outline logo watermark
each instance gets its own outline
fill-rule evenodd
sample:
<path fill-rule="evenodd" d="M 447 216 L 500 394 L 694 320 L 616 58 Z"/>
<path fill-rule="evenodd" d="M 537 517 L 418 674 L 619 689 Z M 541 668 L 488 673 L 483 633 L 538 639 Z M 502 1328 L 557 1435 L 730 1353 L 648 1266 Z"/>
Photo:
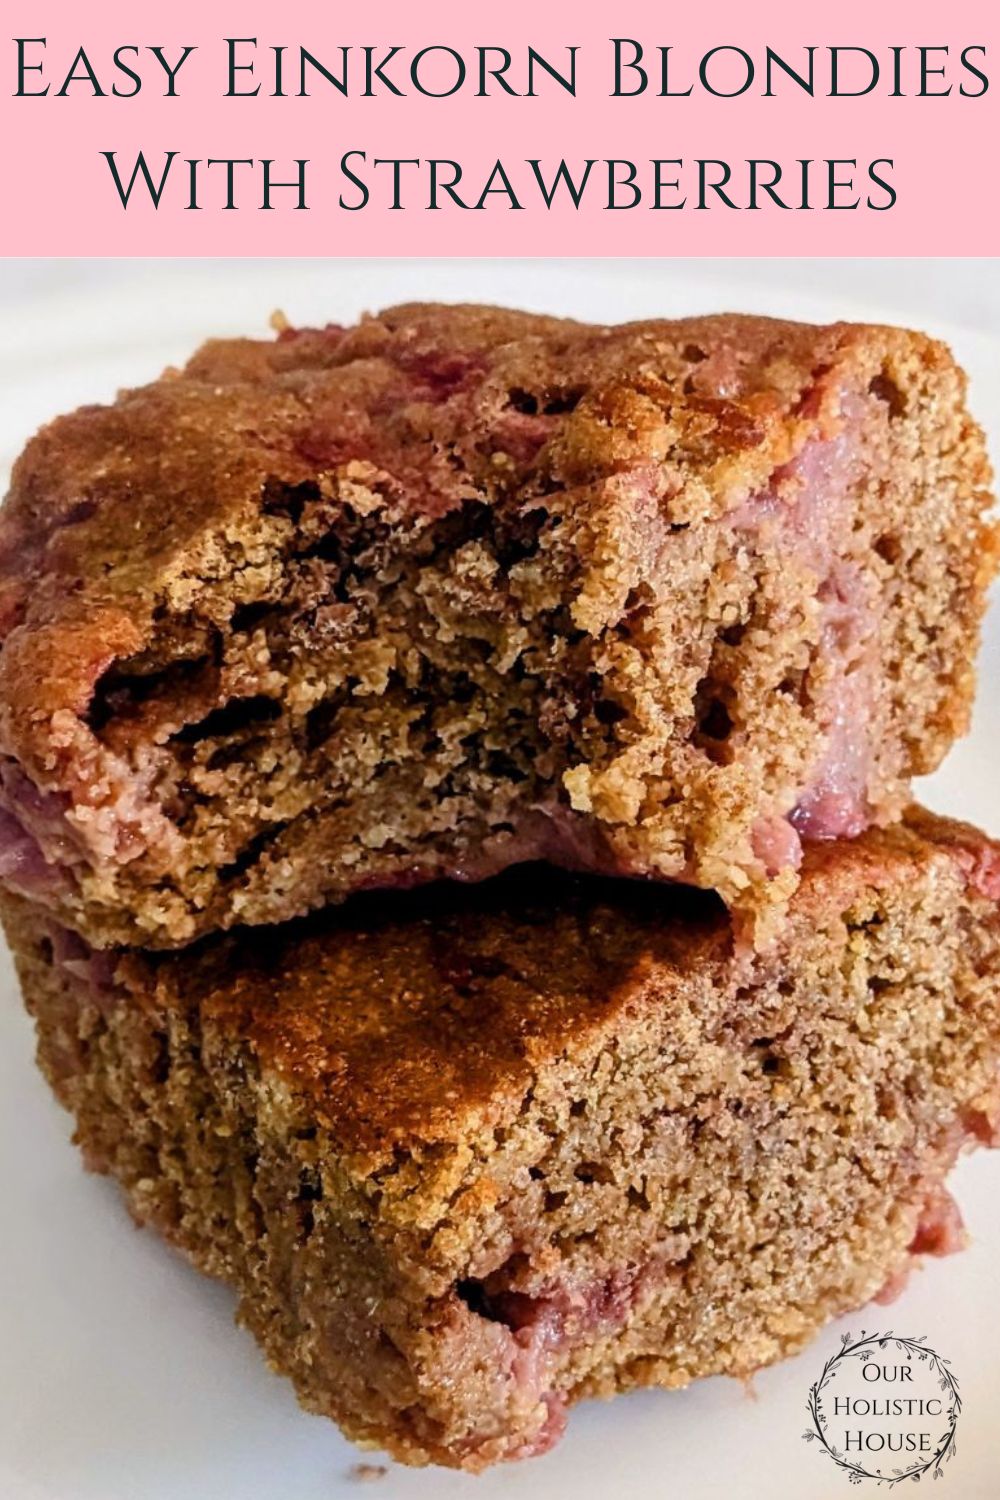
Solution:
<path fill-rule="evenodd" d="M 962 1405 L 957 1380 L 946 1360 L 927 1345 L 926 1335 L 915 1338 L 862 1331 L 859 1338 L 843 1333 L 839 1350 L 828 1359 L 818 1380 L 810 1389 L 807 1404 L 811 1425 L 802 1435 L 848 1474 L 853 1485 L 867 1480 L 888 1487 L 929 1476 L 941 1479 L 944 1465 L 956 1456 L 956 1426 Z"/>

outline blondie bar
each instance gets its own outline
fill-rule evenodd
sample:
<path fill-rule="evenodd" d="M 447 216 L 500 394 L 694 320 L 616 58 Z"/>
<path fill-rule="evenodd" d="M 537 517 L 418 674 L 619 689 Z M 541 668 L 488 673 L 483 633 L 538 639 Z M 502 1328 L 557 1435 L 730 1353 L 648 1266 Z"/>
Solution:
<path fill-rule="evenodd" d="M 647 1385 L 676 1387 L 713 1372 L 742 1376 L 801 1347 L 826 1321 L 898 1285 L 913 1257 L 958 1246 L 962 1228 L 942 1182 L 963 1143 L 991 1140 L 997 1123 L 1000 1052 L 1000 850 L 970 829 L 912 811 L 902 825 L 808 848 L 782 936 L 763 954 L 735 945 L 726 908 L 705 892 L 519 871 L 474 888 L 444 884 L 384 902 L 370 896 L 281 930 L 215 937 L 179 955 L 94 952 L 40 907 L 7 895 L 3 917 L 38 1030 L 40 1065 L 72 1113 L 87 1164 L 120 1180 L 135 1215 L 238 1291 L 241 1317 L 308 1407 L 404 1460 L 474 1468 L 543 1450 L 557 1438 L 570 1402 Z"/>
<path fill-rule="evenodd" d="M 692 883 L 721 893 L 748 931 L 763 934 L 794 886 L 803 840 L 849 836 L 900 813 L 911 775 L 932 770 L 967 721 L 983 592 L 996 567 L 996 535 L 984 519 L 990 479 L 981 434 L 965 409 L 965 379 L 943 346 L 902 330 L 842 325 L 823 328 L 733 316 L 601 328 L 484 308 L 408 306 L 341 328 L 206 345 L 184 371 L 54 422 L 27 447 L 0 518 L 0 875 L 10 888 L 46 902 L 93 944 L 170 947 L 236 923 L 280 922 L 359 889 L 410 885 L 446 875 L 472 881 L 524 860 Z"/>

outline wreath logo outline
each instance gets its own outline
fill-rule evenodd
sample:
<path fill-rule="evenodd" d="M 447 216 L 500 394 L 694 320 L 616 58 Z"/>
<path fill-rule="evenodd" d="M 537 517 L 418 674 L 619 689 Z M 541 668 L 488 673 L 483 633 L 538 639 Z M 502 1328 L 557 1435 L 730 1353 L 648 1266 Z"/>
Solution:
<path fill-rule="evenodd" d="M 942 1477 L 944 1464 L 951 1461 L 957 1454 L 956 1429 L 962 1405 L 958 1381 L 950 1367 L 950 1363 L 927 1345 L 925 1334 L 915 1338 L 899 1336 L 892 1332 L 872 1333 L 862 1330 L 859 1339 L 848 1333 L 841 1335 L 840 1348 L 826 1362 L 819 1378 L 810 1388 L 807 1406 L 813 1426 L 802 1433 L 802 1439 L 810 1443 L 819 1440 L 819 1450 L 847 1473 L 852 1484 L 859 1484 L 868 1479 L 878 1486 L 892 1487 L 905 1481 L 918 1482 L 930 1471 L 936 1480 Z M 928 1364 L 948 1402 L 945 1414 L 948 1426 L 933 1452 L 906 1469 L 896 1468 L 889 1474 L 868 1470 L 835 1447 L 826 1434 L 827 1419 L 821 1405 L 822 1390 L 844 1361 L 854 1358 L 865 1361 L 877 1352 L 892 1347 L 903 1353 L 909 1359 Z"/>

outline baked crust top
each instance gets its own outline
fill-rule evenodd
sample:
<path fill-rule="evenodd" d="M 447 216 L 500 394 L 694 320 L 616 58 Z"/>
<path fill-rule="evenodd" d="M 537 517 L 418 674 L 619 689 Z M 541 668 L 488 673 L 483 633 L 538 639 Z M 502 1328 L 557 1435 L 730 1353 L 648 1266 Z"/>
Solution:
<path fill-rule="evenodd" d="M 142 1003 L 197 1005 L 205 1029 L 254 1054 L 278 1113 L 294 1118 L 296 1096 L 306 1101 L 308 1118 L 321 1121 L 346 1156 L 384 1164 L 397 1145 L 459 1144 L 470 1135 L 514 1119 L 540 1070 L 597 1055 L 612 1037 L 640 1043 L 666 1005 L 695 1010 L 699 1030 L 711 1035 L 737 1023 L 747 993 L 759 984 L 806 986 L 824 951 L 839 966 L 849 949 L 852 924 L 891 920 L 912 893 L 936 888 L 979 920 L 1000 921 L 1000 846 L 973 828 L 912 806 L 901 823 L 850 840 L 810 844 L 781 943 L 762 956 L 734 948 L 730 917 L 712 894 L 642 882 L 586 880 L 539 867 L 516 870 L 482 886 L 438 885 L 386 902 L 366 897 L 281 929 L 247 929 L 180 954 L 123 958 L 119 975 Z M 898 961 L 905 965 L 905 926 L 898 940 Z"/>
<path fill-rule="evenodd" d="M 411 304 L 365 318 L 356 327 L 282 331 L 274 341 L 230 340 L 206 343 L 184 369 L 54 421 L 34 438 L 18 462 L 0 518 L 0 746 L 40 776 L 53 765 L 53 714 L 84 715 L 98 678 L 116 659 L 140 657 L 168 634 L 171 620 L 226 621 L 233 598 L 216 585 L 239 574 L 262 588 L 295 533 L 295 518 L 281 492 L 306 484 L 327 488 L 373 479 L 396 496 L 399 510 L 437 518 L 471 498 L 487 503 L 532 469 L 568 489 L 648 463 L 673 472 L 660 487 L 678 520 L 735 506 L 825 420 L 835 425 L 844 384 L 875 379 L 892 349 L 952 368 L 947 349 L 920 335 L 853 324 L 822 327 L 735 315 L 599 326 L 486 307 Z M 518 400 L 526 387 L 548 391 L 548 401 Z"/>

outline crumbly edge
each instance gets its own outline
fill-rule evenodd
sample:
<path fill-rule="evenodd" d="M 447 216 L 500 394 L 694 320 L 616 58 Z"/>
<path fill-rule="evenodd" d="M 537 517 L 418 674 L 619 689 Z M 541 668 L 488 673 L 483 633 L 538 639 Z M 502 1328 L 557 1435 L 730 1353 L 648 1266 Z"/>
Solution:
<path fill-rule="evenodd" d="M 745 1374 L 800 1347 L 826 1321 L 871 1298 L 934 1240 L 943 1176 L 963 1141 L 991 1139 L 998 1105 L 998 924 L 994 904 L 964 894 L 958 874 L 939 865 L 888 893 L 862 886 L 847 909 L 802 923 L 786 955 L 640 980 L 626 1018 L 541 1063 L 520 1102 L 444 1143 L 401 1142 L 392 1162 L 377 1168 L 334 1149 L 320 1109 L 272 1064 L 263 1070 L 247 1038 L 202 1021 L 196 1000 L 185 1005 L 134 967 L 128 996 L 88 1003 L 52 960 L 42 917 L 8 903 L 4 916 L 39 1033 L 39 1061 L 60 1098 L 73 1111 L 87 1163 L 120 1179 L 135 1214 L 240 1293 L 241 1316 L 309 1408 L 332 1415 L 355 1440 L 382 1445 L 406 1463 L 439 1462 L 473 1469 L 547 1446 L 564 1403 L 646 1384 L 678 1386 L 710 1373 Z"/>

